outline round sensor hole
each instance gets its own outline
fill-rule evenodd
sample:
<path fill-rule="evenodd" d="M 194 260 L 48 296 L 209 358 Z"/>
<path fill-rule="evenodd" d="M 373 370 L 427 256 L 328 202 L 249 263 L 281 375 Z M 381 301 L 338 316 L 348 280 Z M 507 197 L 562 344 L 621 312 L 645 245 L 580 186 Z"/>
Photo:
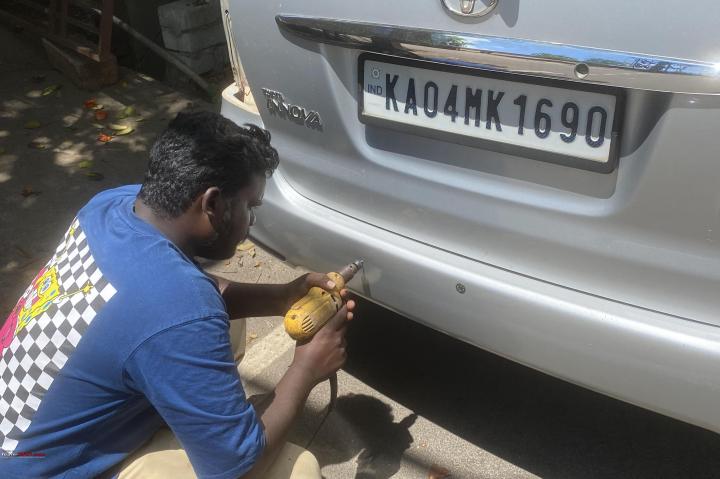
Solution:
<path fill-rule="evenodd" d="M 577 78 L 582 79 L 586 78 L 589 74 L 589 67 L 587 64 L 581 63 L 575 66 L 574 72 Z"/>

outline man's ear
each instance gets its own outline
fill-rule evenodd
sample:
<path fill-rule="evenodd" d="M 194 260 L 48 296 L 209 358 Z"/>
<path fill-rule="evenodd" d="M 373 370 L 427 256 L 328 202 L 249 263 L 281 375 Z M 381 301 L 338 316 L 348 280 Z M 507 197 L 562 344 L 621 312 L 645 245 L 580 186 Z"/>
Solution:
<path fill-rule="evenodd" d="M 221 227 L 225 205 L 222 199 L 222 193 L 218 187 L 213 186 L 207 189 L 200 197 L 200 205 L 202 213 L 206 215 L 213 228 L 217 231 Z"/>

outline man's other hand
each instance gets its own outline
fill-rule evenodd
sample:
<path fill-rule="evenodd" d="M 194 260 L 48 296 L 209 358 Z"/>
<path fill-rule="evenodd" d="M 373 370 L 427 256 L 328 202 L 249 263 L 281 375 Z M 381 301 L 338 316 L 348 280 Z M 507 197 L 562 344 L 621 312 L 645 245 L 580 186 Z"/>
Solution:
<path fill-rule="evenodd" d="M 295 355 L 291 367 L 298 368 L 306 378 L 310 386 L 314 386 L 326 379 L 342 367 L 347 359 L 346 348 L 346 338 L 347 322 L 353 318 L 353 311 L 356 302 L 349 300 L 311 339 L 303 342 L 298 342 L 295 351 Z M 340 294 L 347 295 L 347 291 L 343 290 Z"/>

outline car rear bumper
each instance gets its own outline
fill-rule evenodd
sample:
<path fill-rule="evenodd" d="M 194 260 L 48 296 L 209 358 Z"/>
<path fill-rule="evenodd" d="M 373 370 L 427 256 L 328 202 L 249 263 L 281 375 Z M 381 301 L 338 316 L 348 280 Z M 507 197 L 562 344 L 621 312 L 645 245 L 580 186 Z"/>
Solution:
<path fill-rule="evenodd" d="M 281 168 L 268 183 L 263 205 L 252 233 L 253 237 L 291 262 L 321 271 L 329 271 L 357 258 L 365 260 L 365 269 L 349 285 L 360 295 L 440 331 L 510 359 L 599 392 L 715 431 L 720 432 L 720 367 L 720 328 L 639 308 L 521 275 L 451 253 L 381 229 L 320 205 L 298 194 L 283 176 Z M 237 123 L 262 123 L 260 117 L 234 105 L 233 96 L 224 94 L 222 113 Z"/>

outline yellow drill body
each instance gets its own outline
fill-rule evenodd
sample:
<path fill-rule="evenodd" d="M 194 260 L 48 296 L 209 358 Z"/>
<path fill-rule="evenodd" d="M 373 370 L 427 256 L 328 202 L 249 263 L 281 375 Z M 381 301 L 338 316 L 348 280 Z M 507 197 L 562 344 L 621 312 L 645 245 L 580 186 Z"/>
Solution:
<path fill-rule="evenodd" d="M 362 266 L 362 261 L 356 261 L 343 268 L 339 273 L 331 272 L 326 275 L 335 283 L 335 287 L 331 293 L 318 287 L 314 287 L 309 290 L 308 294 L 294 304 L 285 316 L 284 323 L 286 331 L 293 339 L 302 341 L 309 339 L 333 317 L 342 306 L 342 300 L 340 296 L 340 292 L 346 284 Z"/>

